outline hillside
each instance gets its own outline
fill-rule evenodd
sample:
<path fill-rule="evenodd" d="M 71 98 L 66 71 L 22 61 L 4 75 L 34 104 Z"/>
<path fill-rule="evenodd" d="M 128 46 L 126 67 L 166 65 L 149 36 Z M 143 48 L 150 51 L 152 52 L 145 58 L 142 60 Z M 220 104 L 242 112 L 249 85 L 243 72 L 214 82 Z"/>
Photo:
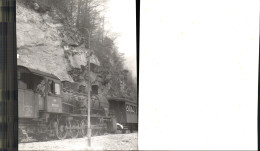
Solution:
<path fill-rule="evenodd" d="M 62 81 L 76 82 L 81 84 L 86 85 L 88 77 L 86 77 L 87 65 L 86 55 L 89 53 L 88 44 L 86 44 L 84 37 L 80 34 L 80 30 L 75 27 L 73 23 L 70 23 L 71 20 L 67 19 L 63 13 L 52 5 L 42 5 L 39 0 L 38 3 L 28 3 L 17 2 L 16 14 L 17 28 L 17 52 L 19 56 L 17 60 L 18 64 L 27 67 L 50 73 L 55 75 Z M 93 32 L 92 49 L 94 50 L 94 54 L 91 58 L 91 63 L 92 63 L 98 66 L 98 74 L 101 79 L 99 79 L 100 94 L 104 96 L 111 96 L 131 98 L 136 102 L 136 93 L 131 90 L 133 86 L 126 86 L 134 82 L 129 82 L 128 75 L 124 71 L 122 61 L 120 61 L 121 56 L 116 52 L 113 42 L 109 37 L 105 37 L 101 44 L 99 39 L 95 40 L 96 35 L 100 35 L 100 31 Z M 90 77 L 92 82 L 97 81 L 97 76 L 92 73 Z M 31 6 L 32 4 L 36 4 L 37 8 Z M 132 77 L 130 74 L 130 80 Z"/>

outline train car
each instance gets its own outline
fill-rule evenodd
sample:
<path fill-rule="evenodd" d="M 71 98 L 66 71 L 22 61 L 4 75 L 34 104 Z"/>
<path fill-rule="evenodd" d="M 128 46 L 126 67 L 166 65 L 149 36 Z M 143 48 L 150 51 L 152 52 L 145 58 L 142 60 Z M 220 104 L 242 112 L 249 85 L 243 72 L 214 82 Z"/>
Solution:
<path fill-rule="evenodd" d="M 138 112 L 137 103 L 134 102 L 128 99 L 115 97 L 110 97 L 112 98 L 108 98 L 109 104 L 110 104 L 109 109 L 111 113 L 112 114 L 113 114 L 116 120 L 118 129 L 119 129 L 123 130 L 123 134 L 126 130 L 130 130 L 131 132 L 139 130 L 138 129 Z"/>
<path fill-rule="evenodd" d="M 40 136 L 55 137 L 59 139 L 64 139 L 68 137 L 75 138 L 80 136 L 82 137 L 87 136 L 87 111 L 86 106 L 82 105 L 82 101 L 87 100 L 86 94 L 79 92 L 63 92 L 63 85 L 67 82 L 61 82 L 59 78 L 54 75 L 22 66 L 18 66 L 18 107 L 19 129 L 19 140 L 25 139 L 31 137 L 39 138 Z M 108 102 L 104 101 L 100 102 L 98 96 L 92 95 L 91 125 L 92 135 L 113 129 L 113 121 L 106 111 L 109 105 Z M 82 99 L 75 99 L 80 98 Z"/>

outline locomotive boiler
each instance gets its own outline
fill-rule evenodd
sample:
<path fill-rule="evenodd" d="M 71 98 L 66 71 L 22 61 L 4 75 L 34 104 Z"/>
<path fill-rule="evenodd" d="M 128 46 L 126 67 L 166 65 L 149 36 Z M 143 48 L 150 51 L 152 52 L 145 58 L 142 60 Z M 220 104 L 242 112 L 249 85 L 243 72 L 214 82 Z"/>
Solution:
<path fill-rule="evenodd" d="M 87 112 L 86 103 L 88 100 L 85 86 L 67 81 L 62 81 L 57 77 L 55 75 L 21 66 L 18 66 L 18 106 L 19 128 L 19 140 L 21 140 L 32 137 L 36 139 L 43 136 L 59 139 L 83 137 L 87 136 Z M 114 98 L 106 98 L 98 95 L 97 90 L 97 86 L 92 86 L 91 101 L 91 125 L 92 135 L 101 135 L 106 132 L 114 132 L 119 128 L 123 130 L 129 129 L 131 130 L 137 130 L 137 104 L 126 99 Z"/>

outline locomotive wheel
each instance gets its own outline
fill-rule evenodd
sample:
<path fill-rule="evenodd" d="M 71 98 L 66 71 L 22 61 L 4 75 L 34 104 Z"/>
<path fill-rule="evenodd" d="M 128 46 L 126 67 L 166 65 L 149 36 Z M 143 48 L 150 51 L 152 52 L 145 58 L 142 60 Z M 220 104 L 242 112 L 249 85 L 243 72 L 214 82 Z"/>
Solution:
<path fill-rule="evenodd" d="M 124 128 L 122 131 L 122 134 L 126 134 L 126 130 Z"/>
<path fill-rule="evenodd" d="M 20 127 L 18 130 L 19 135 L 17 136 L 19 136 L 18 141 L 21 142 L 21 141 L 26 139 L 27 138 L 22 129 Z"/>
<path fill-rule="evenodd" d="M 99 136 L 99 130 L 97 129 L 91 131 L 91 136 Z"/>
<path fill-rule="evenodd" d="M 49 138 L 51 138 L 55 137 L 55 126 L 57 126 L 57 122 L 53 121 L 52 120 L 48 126 L 47 134 Z"/>
<path fill-rule="evenodd" d="M 87 128 L 88 130 L 87 125 L 87 120 L 83 119 L 80 124 L 81 137 L 82 136 L 83 137 L 87 136 Z"/>
<path fill-rule="evenodd" d="M 105 129 L 102 129 L 99 131 L 99 135 L 104 135 L 105 133 Z"/>
<path fill-rule="evenodd" d="M 55 132 L 57 138 L 61 140 L 66 138 L 67 136 L 68 131 L 67 128 L 68 125 L 67 124 L 65 121 L 59 121 L 56 127 Z"/>
<path fill-rule="evenodd" d="M 79 134 L 79 125 L 77 120 L 73 120 L 69 122 L 70 126 L 70 136 L 73 138 L 77 138 Z"/>

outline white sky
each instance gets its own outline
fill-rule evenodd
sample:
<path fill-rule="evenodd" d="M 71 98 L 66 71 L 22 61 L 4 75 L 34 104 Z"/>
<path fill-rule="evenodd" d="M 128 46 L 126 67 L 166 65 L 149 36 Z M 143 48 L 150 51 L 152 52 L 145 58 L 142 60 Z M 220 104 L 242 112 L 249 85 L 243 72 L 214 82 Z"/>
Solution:
<path fill-rule="evenodd" d="M 125 63 L 127 68 L 132 71 L 134 76 L 136 75 L 136 17 L 135 0 L 108 0 L 107 7 L 108 7 L 105 16 L 106 17 L 105 22 L 105 29 L 109 30 L 110 31 L 119 35 L 116 41 L 119 51 L 125 54 L 126 61 Z"/>

